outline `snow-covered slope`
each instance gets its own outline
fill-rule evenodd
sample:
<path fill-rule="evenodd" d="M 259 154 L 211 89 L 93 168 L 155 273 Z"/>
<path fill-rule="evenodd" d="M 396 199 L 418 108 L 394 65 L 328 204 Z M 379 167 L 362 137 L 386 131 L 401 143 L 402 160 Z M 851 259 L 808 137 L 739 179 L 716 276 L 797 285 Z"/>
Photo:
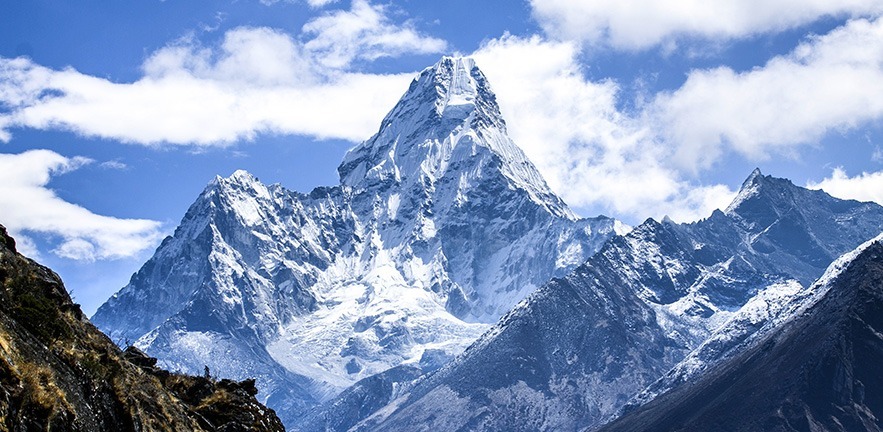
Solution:
<path fill-rule="evenodd" d="M 172 237 L 166 239 L 131 282 L 102 306 L 92 320 L 116 341 L 131 341 L 172 368 L 200 373 L 206 365 L 218 376 L 257 377 L 261 394 L 289 425 L 310 406 L 330 398 L 357 381 L 402 364 L 432 370 L 459 353 L 523 297 L 553 277 L 562 276 L 596 252 L 604 242 L 626 227 L 609 218 L 578 219 L 548 187 L 537 171 L 507 135 L 506 127 L 485 77 L 469 58 L 446 58 L 422 72 L 383 121 L 377 134 L 349 152 L 338 169 L 342 185 L 317 189 L 306 195 L 276 185 L 267 186 L 241 170 L 226 178 L 215 178 L 190 208 Z"/>
<path fill-rule="evenodd" d="M 809 297 L 795 303 L 799 308 L 782 315 L 777 325 L 752 337 L 733 354 L 712 365 L 686 383 L 675 386 L 642 407 L 626 414 L 602 430 L 607 431 L 663 430 L 792 431 L 878 431 L 882 429 L 883 404 L 879 391 L 883 383 L 880 366 L 883 361 L 883 250 L 883 235 L 843 257 L 809 290 Z M 738 324 L 721 330 L 740 332 Z"/>
<path fill-rule="evenodd" d="M 684 225 L 649 220 L 622 237 L 614 238 L 586 263 L 562 279 L 556 279 L 532 294 L 454 361 L 433 374 L 424 376 L 415 386 L 359 424 L 357 430 L 490 430 L 573 430 L 599 427 L 625 404 L 705 341 L 715 329 L 728 322 L 748 322 L 757 329 L 778 316 L 778 310 L 763 312 L 764 303 L 797 295 L 838 256 L 883 231 L 883 208 L 875 204 L 835 199 L 820 191 L 811 191 L 755 171 L 745 182 L 736 200 L 725 212 L 715 211 L 708 219 Z"/>

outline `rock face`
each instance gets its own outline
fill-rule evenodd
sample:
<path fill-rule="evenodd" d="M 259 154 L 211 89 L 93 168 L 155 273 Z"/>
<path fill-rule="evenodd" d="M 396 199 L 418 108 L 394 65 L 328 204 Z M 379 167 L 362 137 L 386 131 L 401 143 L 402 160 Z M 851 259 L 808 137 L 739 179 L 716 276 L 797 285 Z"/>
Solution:
<path fill-rule="evenodd" d="M 757 330 L 773 326 L 809 296 L 806 289 L 834 259 L 883 231 L 883 208 L 875 204 L 834 199 L 823 192 L 798 188 L 786 180 L 769 177 L 755 171 L 745 182 L 737 198 L 724 212 L 716 211 L 708 218 L 690 225 L 649 220 L 622 237 L 613 238 L 593 257 L 566 277 L 553 280 L 518 305 L 461 356 L 434 373 L 423 376 L 415 385 L 355 427 L 359 430 L 487 430 L 578 430 L 598 428 L 618 413 L 625 404 L 651 385 L 705 341 L 709 341 L 688 370 L 699 371 L 732 353 Z M 728 323 L 734 323 L 729 333 L 714 333 Z"/>
<path fill-rule="evenodd" d="M 824 430 L 829 431 L 883 431 L 883 399 L 880 392 L 883 382 L 880 366 L 883 362 L 883 238 L 878 238 L 846 257 L 813 287 L 813 297 L 796 313 L 789 314 L 782 323 L 690 382 L 681 384 L 607 426 L 602 431 L 669 430 L 699 431 L 710 430 L 749 431 L 759 430 L 792 431 Z"/>
<path fill-rule="evenodd" d="M 289 191 L 278 185 L 267 186 L 241 170 L 226 178 L 216 178 L 195 201 L 174 233 L 123 289 L 105 303 L 92 320 L 116 341 L 132 341 L 169 368 L 199 373 L 205 364 L 222 377 L 256 377 L 266 400 L 292 426 L 300 415 L 360 380 L 401 365 L 432 371 L 460 352 L 522 298 L 553 277 L 565 275 L 597 251 L 606 240 L 627 228 L 610 218 L 578 219 L 548 187 L 538 172 L 508 136 L 494 96 L 484 76 L 469 58 L 446 58 L 422 72 L 383 121 L 377 134 L 349 152 L 339 167 L 340 186 L 318 188 L 307 194 Z"/>
<path fill-rule="evenodd" d="M 78 306 L 72 302 L 59 277 L 52 271 L 18 254 L 13 240 L 0 225 L 0 430 L 17 431 L 45 430 L 62 431 L 147 431 L 159 430 L 226 431 L 283 431 L 283 425 L 274 412 L 258 403 L 253 381 L 236 383 L 170 373 L 155 367 L 156 360 L 133 349 L 124 353 L 84 317 Z"/>

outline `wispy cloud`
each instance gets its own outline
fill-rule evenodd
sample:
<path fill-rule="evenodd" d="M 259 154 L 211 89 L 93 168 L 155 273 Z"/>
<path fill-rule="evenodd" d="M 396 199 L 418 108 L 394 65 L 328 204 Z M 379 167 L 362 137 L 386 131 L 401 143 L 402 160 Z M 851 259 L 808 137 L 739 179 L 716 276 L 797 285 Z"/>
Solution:
<path fill-rule="evenodd" d="M 55 245 L 52 252 L 61 257 L 88 261 L 128 257 L 155 245 L 161 235 L 159 222 L 140 219 L 123 219 L 95 214 L 82 207 L 62 200 L 47 186 L 51 178 L 77 169 L 93 161 L 78 157 L 68 158 L 48 150 L 32 150 L 19 154 L 0 154 L 0 220 L 15 236 L 23 253 L 33 256 L 37 253 L 36 245 L 30 235 L 39 235 Z"/>
<path fill-rule="evenodd" d="M 354 0 L 351 10 L 331 12 L 305 24 L 303 42 L 277 30 L 260 27 L 240 27 L 227 32 L 219 46 L 204 46 L 193 38 L 183 38 L 150 55 L 143 65 L 144 76 L 135 82 L 121 83 L 81 73 L 71 68 L 56 70 L 40 66 L 25 58 L 0 59 L 0 140 L 9 141 L 13 127 L 68 130 L 87 136 L 99 137 L 146 145 L 177 145 L 216 146 L 249 139 L 260 133 L 301 134 L 321 138 L 363 139 L 373 133 L 386 110 L 393 105 L 411 78 L 412 74 L 377 75 L 352 72 L 347 69 L 353 61 L 413 53 L 435 52 L 445 48 L 444 41 L 420 35 L 409 23 L 395 25 L 385 14 L 385 9 L 362 0 Z"/>
<path fill-rule="evenodd" d="M 803 146 L 815 144 L 828 132 L 848 130 L 883 118 L 883 18 L 872 21 L 857 18 L 825 35 L 812 37 L 788 54 L 771 59 L 766 65 L 741 73 L 726 67 L 691 72 L 683 85 L 673 92 L 658 95 L 645 114 L 645 121 L 653 126 L 659 136 L 676 150 L 674 158 L 682 169 L 695 171 L 710 168 L 725 152 L 734 151 L 753 160 L 762 160 L 777 154 L 792 155 Z"/>
<path fill-rule="evenodd" d="M 696 0 L 625 0 L 608 2 L 589 0 L 530 0 L 533 14 L 547 32 L 554 37 L 627 49 L 644 49 L 660 45 L 669 50 L 680 38 L 691 37 L 707 40 L 726 40 L 744 38 L 766 33 L 775 33 L 811 23 L 825 17 L 854 17 L 875 15 L 883 12 L 883 3 L 876 0 L 831 1 L 827 0 L 773 0 L 761 1 L 727 0 L 710 1 Z"/>
<path fill-rule="evenodd" d="M 355 60 L 375 60 L 382 57 L 396 57 L 406 53 L 428 54 L 444 52 L 447 48 L 447 44 L 444 40 L 423 35 L 416 30 L 410 23 L 396 24 L 389 19 L 384 6 L 370 4 L 367 0 L 354 0 L 350 11 L 338 10 L 312 20 L 303 27 L 303 31 L 313 38 L 304 45 L 305 49 L 313 54 L 322 65 L 333 68 L 343 68 L 349 66 Z"/>
<path fill-rule="evenodd" d="M 106 169 L 121 170 L 128 169 L 128 165 L 118 160 L 111 160 L 105 161 L 100 163 L 99 166 Z"/>
<path fill-rule="evenodd" d="M 326 6 L 333 3 L 335 3 L 339 0 L 306 0 L 309 5 L 314 8 L 318 8 Z"/>

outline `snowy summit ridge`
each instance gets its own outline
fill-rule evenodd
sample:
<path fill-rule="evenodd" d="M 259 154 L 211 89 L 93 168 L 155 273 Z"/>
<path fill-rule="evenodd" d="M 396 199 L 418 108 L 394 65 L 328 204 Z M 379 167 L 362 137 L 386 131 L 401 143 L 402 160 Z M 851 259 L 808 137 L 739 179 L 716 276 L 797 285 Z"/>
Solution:
<path fill-rule="evenodd" d="M 339 166 L 340 186 L 317 188 L 308 194 L 290 191 L 279 185 L 267 186 L 243 170 L 212 181 L 192 205 L 172 237 L 167 238 L 137 274 L 94 315 L 93 321 L 116 341 L 130 340 L 171 368 L 200 373 L 207 364 L 217 375 L 235 378 L 256 377 L 264 399 L 290 427 L 300 415 L 359 380 L 401 365 L 432 371 L 465 348 L 512 306 L 550 278 L 562 276 L 596 252 L 622 225 L 610 218 L 579 219 L 548 187 L 538 172 L 510 138 L 487 80 L 471 59 L 447 57 L 420 73 L 374 135 L 350 151 Z"/>
<path fill-rule="evenodd" d="M 471 58 L 443 57 L 435 66 L 426 69 L 413 81 L 408 91 L 382 122 L 380 129 L 375 136 L 349 151 L 338 169 L 342 184 L 357 188 L 374 187 L 385 184 L 389 180 L 410 184 L 418 183 L 433 186 L 442 178 L 453 175 L 447 171 L 457 171 L 462 177 L 461 184 L 483 174 L 477 169 L 483 166 L 499 164 L 497 170 L 507 177 L 515 186 L 528 192 L 532 200 L 556 214 L 576 220 L 576 216 L 549 188 L 541 175 L 519 147 L 510 139 L 495 97 L 486 78 Z"/>

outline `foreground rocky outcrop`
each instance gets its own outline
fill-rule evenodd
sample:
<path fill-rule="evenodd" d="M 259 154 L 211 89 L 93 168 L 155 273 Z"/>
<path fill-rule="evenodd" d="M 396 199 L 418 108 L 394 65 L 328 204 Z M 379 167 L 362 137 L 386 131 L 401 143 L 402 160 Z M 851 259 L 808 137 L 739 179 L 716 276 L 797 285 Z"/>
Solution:
<path fill-rule="evenodd" d="M 194 377 L 171 373 L 155 367 L 156 360 L 131 347 L 124 353 L 87 320 L 77 304 L 73 303 L 57 274 L 16 252 L 14 241 L 0 225 L 0 431 L 146 431 L 159 430 L 190 431 L 280 431 L 285 430 L 275 413 L 257 402 L 254 381 L 237 382 L 226 380 L 216 381 L 210 377 Z"/>

